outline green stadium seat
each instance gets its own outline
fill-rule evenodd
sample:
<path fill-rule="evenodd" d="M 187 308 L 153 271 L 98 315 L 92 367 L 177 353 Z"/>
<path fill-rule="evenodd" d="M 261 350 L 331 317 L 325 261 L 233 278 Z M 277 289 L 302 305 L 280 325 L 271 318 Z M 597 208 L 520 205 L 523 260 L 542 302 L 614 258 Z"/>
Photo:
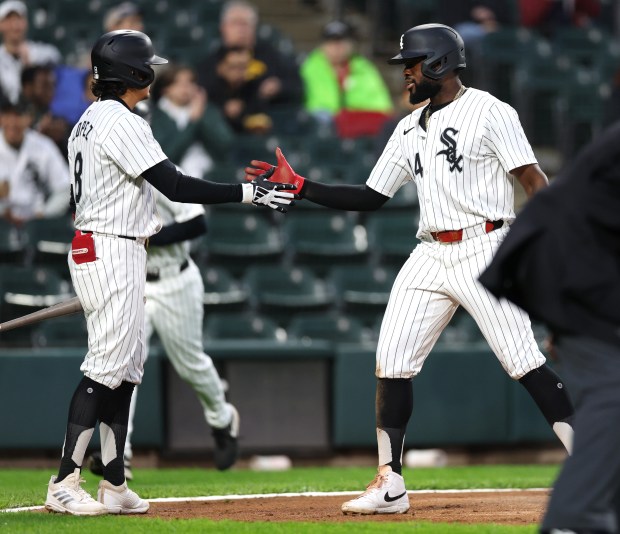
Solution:
<path fill-rule="evenodd" d="M 220 267 L 208 267 L 200 269 L 204 287 L 204 307 L 208 314 L 210 310 L 238 310 L 244 307 L 248 303 L 249 297 L 247 290 L 242 285 L 239 281 L 233 278 L 228 271 Z"/>
<path fill-rule="evenodd" d="M 397 211 L 383 210 L 367 216 L 366 225 L 370 249 L 379 256 L 381 262 L 400 268 L 406 260 L 418 242 L 416 235 L 418 228 L 418 221 L 419 215 L 417 211 Z"/>
<path fill-rule="evenodd" d="M 24 238 L 22 234 L 16 226 L 3 219 L 0 219 L 0 264 L 12 264 L 21 262 L 24 258 L 25 248 Z"/>
<path fill-rule="evenodd" d="M 262 312 L 267 313 L 281 321 L 289 320 L 291 312 L 317 310 L 326 310 L 334 301 L 333 291 L 322 280 L 318 279 L 308 267 L 302 266 L 285 267 L 280 265 L 274 266 L 250 266 L 244 279 L 250 291 L 251 297 Z"/>
<path fill-rule="evenodd" d="M 528 58 L 537 56 L 551 58 L 552 54 L 551 45 L 536 33 L 526 28 L 508 27 L 486 34 L 481 43 L 481 68 L 476 70 L 475 76 L 480 79 L 481 88 L 489 91 L 498 98 L 507 102 L 514 102 L 516 95 L 514 85 L 514 76 L 517 66 Z"/>
<path fill-rule="evenodd" d="M 358 263 L 366 257 L 368 249 L 366 232 L 363 226 L 356 224 L 356 220 L 347 213 L 330 211 L 326 212 L 299 213 L 286 219 L 284 227 L 288 236 L 289 244 L 294 252 L 294 258 L 298 263 L 311 266 L 315 271 L 321 274 L 335 264 L 345 264 Z"/>
<path fill-rule="evenodd" d="M 333 312 L 328 314 L 320 313 L 322 314 L 311 313 L 295 315 L 288 325 L 287 332 L 290 338 L 298 339 L 303 341 L 310 340 L 325 340 L 340 343 L 360 343 L 370 341 L 370 332 L 366 330 L 361 322 L 355 318 Z"/>
<path fill-rule="evenodd" d="M 243 314 L 235 313 L 210 313 L 205 318 L 205 325 L 203 329 L 204 338 L 207 345 L 210 340 L 236 340 L 259 339 L 285 341 L 286 337 L 286 332 L 279 328 L 275 322 L 270 318 L 248 313 Z"/>
<path fill-rule="evenodd" d="M 52 268 L 64 278 L 69 279 L 70 275 L 67 260 L 68 254 L 71 248 L 71 243 L 74 233 L 74 226 L 71 216 L 64 215 L 55 218 L 35 219 L 26 223 L 24 228 L 30 250 L 31 250 L 33 263 Z"/>
<path fill-rule="evenodd" d="M 253 264 L 271 262 L 279 259 L 283 252 L 284 245 L 280 229 L 274 225 L 266 218 L 268 214 L 259 212 L 246 214 L 226 211 L 224 212 L 213 212 L 208 221 L 208 231 L 204 239 L 209 265 L 221 265 L 230 270 L 233 274 L 237 275 L 243 272 L 249 263 Z"/>
<path fill-rule="evenodd" d="M 613 38 L 601 29 L 596 27 L 587 28 L 567 27 L 560 27 L 554 33 L 552 43 L 557 55 L 567 55 L 575 65 L 579 65 L 585 67 L 594 67 L 598 61 L 600 56 L 606 54 L 608 50 L 608 44 Z"/>
<path fill-rule="evenodd" d="M 556 119 L 558 106 L 558 98 L 567 88 L 583 83 L 587 84 L 593 81 L 591 74 L 583 70 L 576 69 L 568 57 L 563 56 L 553 58 L 533 57 L 519 66 L 515 76 L 518 97 L 516 103 L 525 130 L 532 145 L 537 146 L 557 146 L 560 133 Z"/>
<path fill-rule="evenodd" d="M 376 317 L 385 311 L 391 290 L 398 271 L 394 268 L 388 267 L 376 267 L 368 265 L 356 265 L 349 267 L 336 267 L 331 270 L 328 277 L 329 282 L 334 286 L 342 308 L 349 314 L 359 318 L 367 324 L 371 324 Z"/>
<path fill-rule="evenodd" d="M 68 299 L 72 296 L 70 284 L 63 280 L 53 270 L 41 268 L 19 267 L 3 265 L 0 269 L 0 320 L 5 321 L 13 319 Z M 34 328 L 33 324 L 0 334 L 0 343 L 4 345 L 31 345 L 30 336 Z"/>
<path fill-rule="evenodd" d="M 86 351 L 88 344 L 88 335 L 86 321 L 82 313 L 78 313 L 73 315 L 51 319 L 43 322 L 37 327 L 35 327 L 32 337 L 33 346 L 41 348 L 46 347 L 84 347 Z"/>

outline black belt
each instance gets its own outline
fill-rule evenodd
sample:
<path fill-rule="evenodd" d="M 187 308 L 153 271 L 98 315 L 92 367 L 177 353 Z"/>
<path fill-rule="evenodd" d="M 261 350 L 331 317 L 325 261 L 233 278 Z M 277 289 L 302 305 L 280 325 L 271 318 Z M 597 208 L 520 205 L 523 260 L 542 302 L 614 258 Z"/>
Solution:
<path fill-rule="evenodd" d="M 160 274 L 158 269 L 146 273 L 146 281 L 148 282 L 152 282 L 160 280 Z M 180 265 L 179 272 L 179 273 L 183 271 L 188 267 L 189 267 L 189 263 L 187 259 Z"/>
<path fill-rule="evenodd" d="M 130 240 L 137 240 L 137 238 L 132 236 L 120 235 L 115 235 L 113 236 L 117 237 Z M 94 232 L 87 230 L 81 230 L 82 233 L 92 234 Z"/>

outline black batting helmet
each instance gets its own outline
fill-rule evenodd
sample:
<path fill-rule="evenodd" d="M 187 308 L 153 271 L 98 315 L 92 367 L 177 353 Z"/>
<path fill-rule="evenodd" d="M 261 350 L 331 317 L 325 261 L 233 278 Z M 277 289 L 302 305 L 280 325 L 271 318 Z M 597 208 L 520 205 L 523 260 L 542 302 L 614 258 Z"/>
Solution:
<path fill-rule="evenodd" d="M 401 64 L 410 59 L 423 57 L 422 72 L 425 76 L 436 80 L 457 69 L 462 69 L 466 67 L 465 48 L 461 36 L 451 27 L 440 24 L 424 24 L 409 29 L 400 38 L 400 53 L 388 61 L 389 64 Z"/>
<path fill-rule="evenodd" d="M 142 32 L 131 30 L 116 30 L 102 35 L 95 44 L 91 53 L 93 75 L 94 81 L 106 81 L 123 82 L 129 87 L 143 89 L 154 81 L 154 72 L 150 65 L 167 64 L 168 60 L 154 54 L 154 49 L 150 38 Z"/>

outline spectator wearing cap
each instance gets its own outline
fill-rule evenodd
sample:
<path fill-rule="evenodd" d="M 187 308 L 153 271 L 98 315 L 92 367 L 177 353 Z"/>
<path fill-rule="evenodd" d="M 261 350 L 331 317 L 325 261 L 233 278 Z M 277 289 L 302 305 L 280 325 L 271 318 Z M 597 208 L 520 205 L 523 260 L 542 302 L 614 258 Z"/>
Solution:
<path fill-rule="evenodd" d="M 0 107 L 0 215 L 17 225 L 34 218 L 58 216 L 68 211 L 69 192 L 69 170 L 67 162 L 55 144 L 45 135 L 30 129 L 31 116 L 26 101 L 20 98 L 16 103 L 5 101 Z"/>
<path fill-rule="evenodd" d="M 16 102 L 19 98 L 21 85 L 21 73 L 24 67 L 31 65 L 57 64 L 61 62 L 61 54 L 54 45 L 38 42 L 34 42 L 27 39 L 28 22 L 26 5 L 21 0 L 6 0 L 0 4 L 0 32 L 4 41 L 0 47 L 0 88 L 5 96 L 12 102 Z"/>
<path fill-rule="evenodd" d="M 123 29 L 129 30 L 144 31 L 143 14 L 139 7 L 135 4 L 131 2 L 124 2 L 109 9 L 104 18 L 104 30 L 107 32 Z"/>
<path fill-rule="evenodd" d="M 354 137 L 360 135 L 373 135 L 378 132 L 385 121 L 391 114 L 393 107 L 389 91 L 377 68 L 367 59 L 355 51 L 355 34 L 353 28 L 345 22 L 336 20 L 329 22 L 322 30 L 322 44 L 311 52 L 301 66 L 301 74 L 305 88 L 305 108 L 320 119 L 328 121 L 334 120 L 339 134 L 344 137 Z"/>
<path fill-rule="evenodd" d="M 165 70 L 160 71 L 150 95 L 156 104 L 152 110 L 151 123 L 154 135 L 170 159 L 175 162 L 190 176 L 202 176 L 211 169 L 214 161 L 225 161 L 234 140 L 233 132 L 215 104 L 209 101 L 205 90 L 197 85 L 194 71 L 189 66 L 169 65 Z"/>
<path fill-rule="evenodd" d="M 281 53 L 268 42 L 257 38 L 258 13 L 254 5 L 242 0 L 232 0 L 225 3 L 222 8 L 220 20 L 220 41 L 215 48 L 199 66 L 198 70 L 199 78 L 199 84 L 206 88 L 209 84 L 209 80 L 216 76 L 217 65 L 221 58 L 221 50 L 231 48 L 244 48 L 250 52 L 250 60 L 246 74 L 247 81 L 258 82 L 258 96 L 262 101 L 272 104 L 301 104 L 302 96 L 302 86 L 298 66 L 293 57 L 288 57 Z"/>

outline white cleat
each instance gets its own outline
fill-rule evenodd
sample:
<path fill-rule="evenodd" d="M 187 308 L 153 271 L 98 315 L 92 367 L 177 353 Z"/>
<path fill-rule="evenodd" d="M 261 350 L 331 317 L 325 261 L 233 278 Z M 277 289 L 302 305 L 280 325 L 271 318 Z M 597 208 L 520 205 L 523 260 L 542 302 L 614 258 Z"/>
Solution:
<path fill-rule="evenodd" d="M 409 501 L 403 478 L 402 476 L 390 470 L 382 469 L 383 473 L 378 472 L 375 478 L 368 486 L 365 492 L 353 499 L 344 503 L 341 508 L 344 514 L 399 514 L 406 513 L 410 507 Z"/>
<path fill-rule="evenodd" d="M 149 503 L 145 500 L 141 499 L 136 493 L 128 488 L 126 482 L 119 486 L 115 486 L 103 479 L 99 484 L 98 493 L 98 501 L 104 505 L 110 514 L 141 514 L 146 513 L 149 509 Z"/>
<path fill-rule="evenodd" d="M 103 515 L 108 513 L 108 509 L 94 498 L 79 485 L 85 481 L 80 476 L 80 469 L 76 468 L 73 473 L 60 482 L 55 484 L 56 477 L 52 476 L 48 485 L 47 497 L 45 503 L 45 507 L 49 512 L 65 513 L 80 516 L 88 516 Z"/>

